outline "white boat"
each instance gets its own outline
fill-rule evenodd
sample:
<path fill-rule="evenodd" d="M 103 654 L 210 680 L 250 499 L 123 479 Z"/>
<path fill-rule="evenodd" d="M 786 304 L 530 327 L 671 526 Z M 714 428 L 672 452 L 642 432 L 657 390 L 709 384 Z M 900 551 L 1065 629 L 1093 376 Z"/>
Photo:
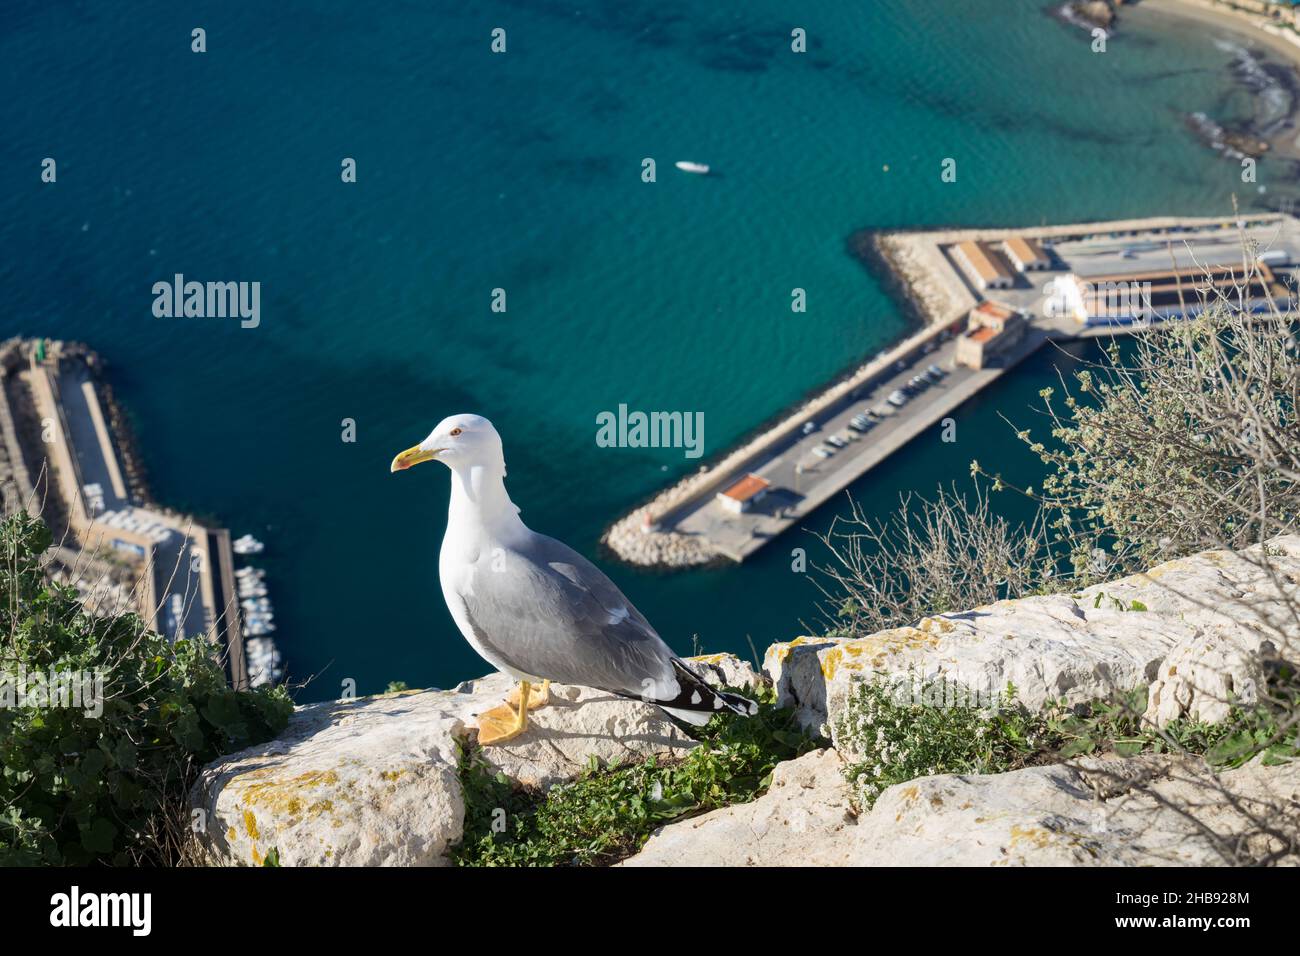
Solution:
<path fill-rule="evenodd" d="M 675 167 L 685 172 L 702 175 L 707 175 L 710 171 L 710 167 L 706 164 L 690 161 L 676 161 Z"/>
<path fill-rule="evenodd" d="M 278 649 L 270 637 L 251 637 L 245 643 L 245 650 L 251 686 L 259 686 L 280 680 L 283 675 L 283 661 Z"/>
<path fill-rule="evenodd" d="M 259 554 L 264 551 L 265 545 L 250 534 L 246 534 L 232 542 L 232 548 L 235 553 L 242 555 Z"/>

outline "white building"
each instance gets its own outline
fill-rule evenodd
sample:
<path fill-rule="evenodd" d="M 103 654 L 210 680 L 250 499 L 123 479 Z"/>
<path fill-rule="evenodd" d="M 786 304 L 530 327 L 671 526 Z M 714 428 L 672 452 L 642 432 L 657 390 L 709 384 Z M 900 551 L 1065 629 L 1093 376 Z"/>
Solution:
<path fill-rule="evenodd" d="M 1031 238 L 1017 236 L 1004 240 L 1003 247 L 1008 259 L 1018 272 L 1036 271 L 1049 269 L 1051 265 L 1050 257 L 1038 241 Z"/>
<path fill-rule="evenodd" d="M 749 510 L 751 506 L 764 498 L 770 486 L 769 481 L 757 475 L 750 473 L 716 495 L 717 499 L 724 509 L 736 514 L 740 514 Z"/>
<path fill-rule="evenodd" d="M 980 290 L 1010 288 L 1014 283 L 1014 277 L 1002 266 L 999 255 L 982 243 L 974 241 L 965 241 L 952 248 L 952 256 L 963 267 Z"/>

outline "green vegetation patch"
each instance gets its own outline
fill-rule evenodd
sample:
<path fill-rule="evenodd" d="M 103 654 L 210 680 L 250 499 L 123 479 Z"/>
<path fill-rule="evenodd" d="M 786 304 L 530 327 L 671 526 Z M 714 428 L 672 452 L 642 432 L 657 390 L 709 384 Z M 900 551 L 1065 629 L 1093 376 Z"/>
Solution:
<path fill-rule="evenodd" d="M 213 646 L 202 640 L 169 641 L 147 630 L 136 616 L 94 617 L 85 612 L 75 589 L 48 581 L 40 559 L 51 543 L 51 533 L 38 520 L 21 513 L 0 521 L 0 729 L 0 865 L 174 863 L 189 828 L 183 800 L 198 767 L 216 757 L 273 737 L 286 726 L 293 705 L 283 688 L 238 693 L 229 687 Z M 42 675 L 102 674 L 102 694 L 93 706 L 52 705 L 32 694 Z"/>
<path fill-rule="evenodd" d="M 1085 754 L 1108 753 L 1125 756 L 1141 753 L 1179 752 L 1203 755 L 1211 765 L 1228 770 L 1261 755 L 1272 764 L 1300 756 L 1300 740 L 1296 733 L 1297 687 L 1294 676 L 1284 672 L 1272 684 L 1264 704 L 1233 708 L 1227 721 L 1213 725 L 1178 719 L 1160 731 L 1141 722 L 1147 696 L 1145 687 L 1078 707 L 1060 701 L 1050 704 L 1040 713 L 1031 712 L 1018 701 L 1016 688 L 1010 684 L 996 700 L 984 706 L 962 703 L 974 698 L 968 690 L 938 682 L 923 682 L 917 694 L 904 693 L 900 684 L 882 677 L 856 683 L 836 727 L 837 747 L 852 759 L 845 772 L 863 806 L 869 807 L 887 787 L 931 774 L 998 774 L 1027 766 L 1054 763 Z"/>
<path fill-rule="evenodd" d="M 658 826 L 725 806 L 748 802 L 767 791 L 775 765 L 817 748 L 817 741 L 799 729 L 791 711 L 776 707 L 771 689 L 737 691 L 760 700 L 759 713 L 749 719 L 724 711 L 696 732 L 701 745 L 671 764 L 650 757 L 639 763 L 590 768 L 577 780 L 555 786 L 545 792 L 518 787 L 509 779 L 490 770 L 477 749 L 467 749 L 462 759 L 461 774 L 466 804 L 465 833 L 453 857 L 461 866 L 591 866 L 612 864 L 636 853 Z"/>

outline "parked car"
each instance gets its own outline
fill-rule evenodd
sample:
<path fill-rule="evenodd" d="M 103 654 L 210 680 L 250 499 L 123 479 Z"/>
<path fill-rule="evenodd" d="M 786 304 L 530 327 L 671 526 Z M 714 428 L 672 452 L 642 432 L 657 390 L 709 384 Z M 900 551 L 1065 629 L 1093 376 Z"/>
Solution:
<path fill-rule="evenodd" d="M 926 371 L 937 380 L 942 378 L 946 374 L 938 365 L 932 364 L 928 366 Z"/>
<path fill-rule="evenodd" d="M 833 435 L 826 438 L 827 443 L 839 449 L 846 447 L 847 443 L 846 441 L 837 435 Z"/>
<path fill-rule="evenodd" d="M 814 421 L 806 421 L 802 427 L 802 434 L 806 436 L 817 430 L 818 426 Z"/>
<path fill-rule="evenodd" d="M 835 453 L 834 449 L 824 445 L 820 445 L 814 449 L 813 453 L 819 457 L 825 459 L 832 457 Z"/>
<path fill-rule="evenodd" d="M 896 408 L 901 407 L 908 401 L 908 396 L 901 390 L 896 390 L 887 397 L 887 401 Z"/>

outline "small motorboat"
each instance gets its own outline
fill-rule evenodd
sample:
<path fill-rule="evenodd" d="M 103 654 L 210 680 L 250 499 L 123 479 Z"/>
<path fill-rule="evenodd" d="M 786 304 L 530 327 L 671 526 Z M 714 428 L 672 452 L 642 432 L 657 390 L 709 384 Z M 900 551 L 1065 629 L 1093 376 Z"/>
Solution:
<path fill-rule="evenodd" d="M 690 161 L 679 161 L 675 163 L 675 167 L 685 172 L 702 175 L 707 175 L 710 171 L 710 167 L 706 164 Z"/>
<path fill-rule="evenodd" d="M 259 554 L 264 551 L 265 545 L 250 534 L 246 534 L 232 542 L 232 550 L 237 554 L 244 555 Z"/>

